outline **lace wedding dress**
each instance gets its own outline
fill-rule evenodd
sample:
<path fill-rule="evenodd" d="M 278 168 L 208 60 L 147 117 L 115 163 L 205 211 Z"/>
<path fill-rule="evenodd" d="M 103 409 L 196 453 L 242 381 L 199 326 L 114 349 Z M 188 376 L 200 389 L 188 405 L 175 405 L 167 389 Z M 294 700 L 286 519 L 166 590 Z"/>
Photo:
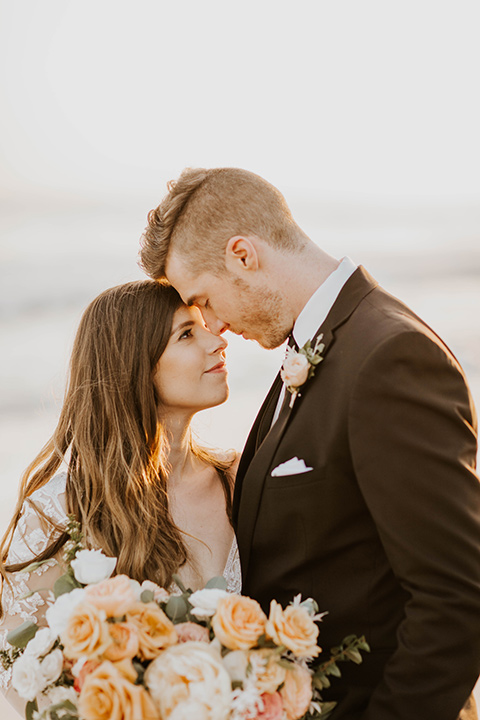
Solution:
<path fill-rule="evenodd" d="M 0 621 L 0 649 L 7 647 L 6 638 L 9 631 L 17 627 L 26 620 L 32 620 L 40 626 L 45 625 L 45 612 L 54 599 L 51 589 L 57 578 L 61 576 L 65 570 L 62 560 L 63 548 L 57 555 L 46 563 L 28 573 L 20 572 L 10 574 L 10 583 L 4 584 L 2 596 L 3 617 Z M 53 538 L 51 532 L 47 529 L 35 510 L 34 505 L 40 508 L 62 528 L 66 527 L 67 521 L 65 491 L 66 483 L 66 472 L 54 477 L 43 487 L 35 491 L 25 502 L 22 516 L 15 531 L 7 560 L 8 564 L 21 563 L 32 560 L 46 548 Z M 227 583 L 227 590 L 234 593 L 240 593 L 241 589 L 240 563 L 237 544 L 234 538 L 223 574 Z M 7 699 L 19 710 L 25 704 L 10 687 L 11 679 L 11 668 L 5 671 L 0 663 L 0 690 L 7 695 Z M 175 588 L 170 589 L 175 593 Z"/>

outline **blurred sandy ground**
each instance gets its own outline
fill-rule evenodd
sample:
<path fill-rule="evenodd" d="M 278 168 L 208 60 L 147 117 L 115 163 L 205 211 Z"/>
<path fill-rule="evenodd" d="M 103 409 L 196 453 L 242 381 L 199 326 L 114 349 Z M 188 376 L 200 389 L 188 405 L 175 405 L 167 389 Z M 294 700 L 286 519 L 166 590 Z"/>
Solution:
<path fill-rule="evenodd" d="M 148 207 L 136 201 L 126 205 L 20 205 L 1 208 L 2 228 L 0 238 L 0 520 L 2 532 L 12 512 L 21 473 L 53 431 L 61 404 L 64 381 L 72 341 L 82 310 L 93 297 L 107 287 L 143 276 L 136 264 L 138 242 Z M 305 197 L 290 202 L 296 219 L 315 241 L 338 258 L 348 254 L 354 261 L 365 266 L 388 291 L 404 300 L 442 336 L 463 365 L 478 408 L 480 401 L 480 212 L 479 206 L 383 206 L 332 203 Z M 229 335 L 228 363 L 231 394 L 228 404 L 199 414 L 195 425 L 200 438 L 215 446 L 241 449 L 257 410 L 281 362 L 282 350 L 264 351 L 254 344 Z M 0 715 L 5 720 L 15 717 L 0 696 Z"/>

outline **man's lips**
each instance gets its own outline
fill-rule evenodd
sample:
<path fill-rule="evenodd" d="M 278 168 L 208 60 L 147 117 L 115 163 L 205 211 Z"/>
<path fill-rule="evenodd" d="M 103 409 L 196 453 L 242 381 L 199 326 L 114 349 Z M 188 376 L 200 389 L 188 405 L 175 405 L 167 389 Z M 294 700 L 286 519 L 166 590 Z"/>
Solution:
<path fill-rule="evenodd" d="M 225 361 L 221 361 L 205 372 L 208 374 L 210 373 L 214 373 L 225 372 L 226 370 L 226 365 Z"/>

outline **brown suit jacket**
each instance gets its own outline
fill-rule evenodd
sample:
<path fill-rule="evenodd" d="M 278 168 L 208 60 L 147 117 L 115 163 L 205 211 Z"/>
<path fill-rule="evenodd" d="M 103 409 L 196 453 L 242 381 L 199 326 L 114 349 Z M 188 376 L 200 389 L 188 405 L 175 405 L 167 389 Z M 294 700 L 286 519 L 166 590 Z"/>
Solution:
<path fill-rule="evenodd" d="M 372 651 L 360 666 L 346 664 L 325 699 L 338 701 L 334 720 L 452 720 L 478 717 L 469 697 L 480 670 L 480 485 L 475 471 L 477 418 L 461 367 L 441 339 L 407 307 L 381 289 L 361 267 L 349 279 L 319 331 L 324 334 L 324 358 L 287 415 L 269 429 L 282 381 L 277 377 L 254 424 L 241 459 L 234 500 L 234 518 L 242 563 L 243 593 L 257 598 L 267 612 L 272 597 L 286 605 L 298 593 L 316 599 L 321 610 L 329 611 L 320 628 L 320 644 L 327 650 L 351 633 L 365 634 Z M 272 469 L 296 455 L 313 470 L 299 475 L 271 477 Z"/>

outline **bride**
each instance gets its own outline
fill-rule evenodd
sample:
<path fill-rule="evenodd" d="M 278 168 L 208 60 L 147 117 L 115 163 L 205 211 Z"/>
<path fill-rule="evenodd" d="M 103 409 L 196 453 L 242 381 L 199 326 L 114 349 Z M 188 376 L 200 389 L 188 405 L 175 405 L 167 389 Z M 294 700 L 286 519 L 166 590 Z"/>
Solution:
<path fill-rule="evenodd" d="M 220 457 L 194 443 L 189 426 L 194 413 L 227 401 L 228 391 L 225 357 L 226 340 L 208 332 L 197 309 L 184 306 L 174 288 L 148 280 L 128 283 L 105 291 L 88 306 L 80 322 L 71 356 L 69 380 L 61 415 L 53 436 L 29 467 L 22 479 L 17 507 L 0 547 L 0 570 L 4 584 L 1 598 L 0 647 L 5 647 L 7 632 L 28 618 L 45 625 L 46 598 L 55 581 L 62 573 L 62 547 L 68 538 L 65 529 L 69 512 L 80 521 L 87 544 L 119 559 L 115 570 L 139 581 L 148 580 L 175 591 L 173 576 L 176 572 L 184 584 L 194 590 L 203 587 L 211 577 L 224 574 L 229 591 L 240 592 L 240 569 L 238 553 L 230 518 L 236 457 Z M 10 687 L 10 672 L 0 668 L 0 684 L 8 699 L 21 713 L 25 704 Z M 51 560 L 29 573 L 20 572 L 34 560 Z M 63 461 L 68 470 L 57 474 Z"/>

